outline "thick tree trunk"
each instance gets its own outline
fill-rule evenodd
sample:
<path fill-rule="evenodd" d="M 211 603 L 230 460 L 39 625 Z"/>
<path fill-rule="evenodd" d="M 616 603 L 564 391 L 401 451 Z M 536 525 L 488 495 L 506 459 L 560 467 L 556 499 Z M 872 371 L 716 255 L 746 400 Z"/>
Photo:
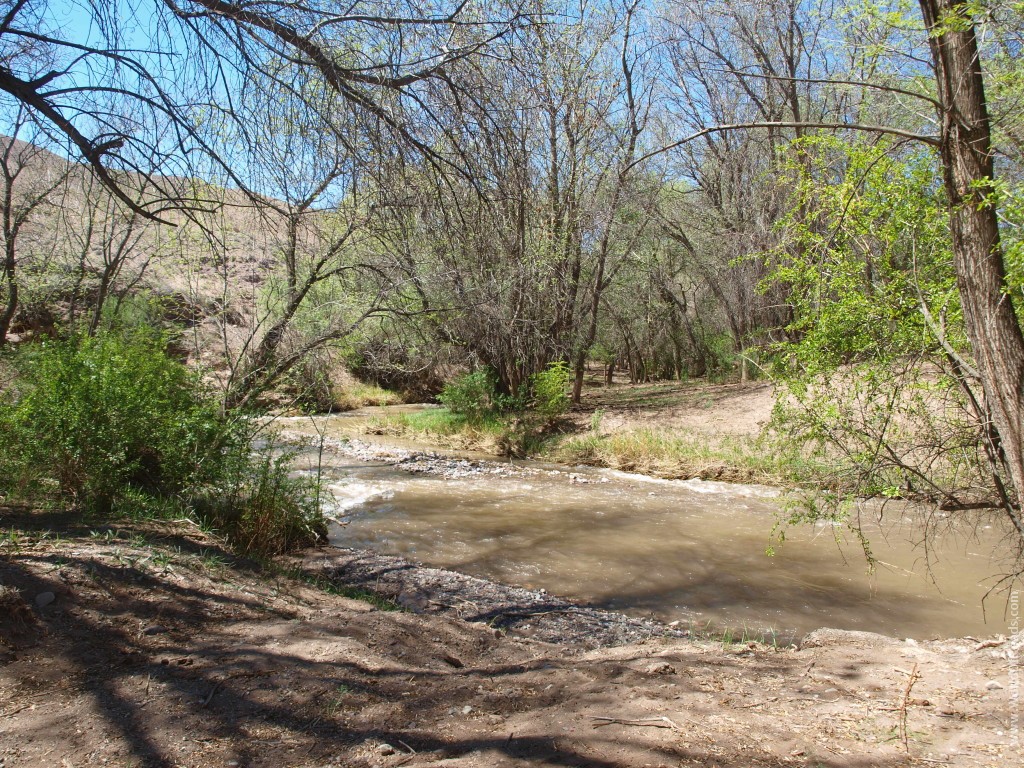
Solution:
<path fill-rule="evenodd" d="M 942 111 L 941 146 L 945 187 L 949 198 L 954 263 L 966 326 L 992 423 L 998 435 L 998 445 L 992 445 L 990 455 L 1002 462 L 1013 488 L 1008 490 L 1012 508 L 1007 510 L 1019 534 L 1024 537 L 1020 511 L 1024 488 L 1024 336 L 1005 286 L 1005 270 L 996 210 L 989 197 L 992 190 L 993 166 L 989 120 L 974 26 L 947 24 L 949 20 L 969 18 L 969 12 L 959 0 L 919 0 L 929 34 Z"/>

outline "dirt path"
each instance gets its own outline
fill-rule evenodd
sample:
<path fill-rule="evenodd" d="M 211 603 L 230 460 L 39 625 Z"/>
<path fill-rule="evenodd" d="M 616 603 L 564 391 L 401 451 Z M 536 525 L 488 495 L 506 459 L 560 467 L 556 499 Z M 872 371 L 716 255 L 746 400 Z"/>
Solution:
<path fill-rule="evenodd" d="M 539 642 L 524 625 L 503 629 L 447 615 L 386 611 L 339 594 L 325 579 L 323 549 L 304 557 L 305 576 L 267 575 L 230 559 L 217 542 L 184 523 L 87 530 L 69 521 L 0 511 L 0 584 L 0 765 L 15 766 L 520 766 L 894 766 L 913 765 L 1006 766 L 1022 764 L 1011 742 L 1009 644 L 975 639 L 914 644 L 870 635 L 818 631 L 796 649 L 655 638 L 625 646 L 596 648 Z M 916 669 L 920 677 L 907 695 L 909 675 Z"/>

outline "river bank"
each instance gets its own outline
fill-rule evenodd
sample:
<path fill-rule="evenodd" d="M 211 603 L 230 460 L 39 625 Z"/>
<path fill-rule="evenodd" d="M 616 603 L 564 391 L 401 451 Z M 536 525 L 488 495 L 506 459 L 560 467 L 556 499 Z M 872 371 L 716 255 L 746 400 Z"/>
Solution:
<path fill-rule="evenodd" d="M 539 640 L 531 621 L 500 626 L 454 592 L 395 594 L 404 611 L 348 597 L 332 574 L 353 568 L 350 554 L 314 549 L 269 570 L 231 557 L 218 541 L 187 523 L 134 523 L 91 530 L 68 520 L 3 510 L 2 579 L 4 609 L 0 611 L 0 758 L 6 766 L 121 765 L 242 766 L 456 766 L 470 768 L 543 764 L 589 766 L 893 766 L 914 765 L 1001 766 L 1013 764 L 1010 646 L 999 637 L 913 643 L 864 633 L 816 632 L 790 647 L 651 636 L 622 646 L 563 637 L 559 644 Z M 441 614 L 420 611 L 423 598 L 454 606 Z"/>
<path fill-rule="evenodd" d="M 923 639 L 1007 632 L 1007 619 L 999 613 L 1000 595 L 986 597 L 998 565 L 999 528 L 972 529 L 933 538 L 925 561 L 918 543 L 921 528 L 891 504 L 886 524 L 873 520 L 870 505 L 861 510 L 863 530 L 870 540 L 877 567 L 870 568 L 857 535 L 829 526 L 797 526 L 787 530 L 784 545 L 774 537 L 784 501 L 778 488 L 699 480 L 663 480 L 615 471 L 439 452 L 413 443 L 393 445 L 390 438 L 339 437 L 353 426 L 348 417 L 287 420 L 282 437 L 303 448 L 294 465 L 322 477 L 333 545 L 361 549 L 499 582 L 570 597 L 587 606 L 651 618 L 700 633 L 761 639 L 786 645 L 821 626 Z M 381 566 L 388 579 L 410 571 Z M 405 586 L 393 583 L 388 589 L 396 595 Z"/>

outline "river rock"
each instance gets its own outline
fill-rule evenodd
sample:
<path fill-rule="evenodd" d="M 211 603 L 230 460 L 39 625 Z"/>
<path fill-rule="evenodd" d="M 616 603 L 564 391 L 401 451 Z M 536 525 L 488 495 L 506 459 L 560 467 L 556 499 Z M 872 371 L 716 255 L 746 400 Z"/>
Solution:
<path fill-rule="evenodd" d="M 42 592 L 36 595 L 35 599 L 35 603 L 39 608 L 43 608 L 53 603 L 56 599 L 55 593 L 51 591 L 45 591 L 47 592 Z"/>

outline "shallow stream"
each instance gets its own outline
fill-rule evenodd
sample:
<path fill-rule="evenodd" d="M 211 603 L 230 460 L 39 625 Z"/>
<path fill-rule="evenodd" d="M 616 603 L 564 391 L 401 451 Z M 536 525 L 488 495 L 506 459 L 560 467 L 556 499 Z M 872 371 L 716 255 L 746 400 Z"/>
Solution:
<path fill-rule="evenodd" d="M 886 510 L 884 528 L 873 522 L 865 525 L 878 566 L 870 574 L 859 542 L 830 526 L 788 528 L 786 540 L 773 557 L 766 554 L 780 507 L 777 491 L 768 488 L 696 481 L 664 481 L 606 470 L 527 464 L 507 475 L 497 464 L 469 468 L 458 478 L 406 472 L 390 462 L 356 460 L 328 453 L 324 457 L 325 480 L 335 500 L 334 514 L 346 523 L 332 528 L 331 539 L 336 545 L 370 549 L 435 566 L 576 598 L 588 604 L 696 627 L 754 633 L 770 630 L 788 638 L 824 626 L 917 638 L 997 634 L 1006 631 L 1005 596 L 996 595 L 981 603 L 999 569 L 1001 526 L 994 521 L 944 535 L 923 549 L 918 523 L 893 505 Z M 326 418 L 327 434 L 354 422 L 345 416 Z"/>

